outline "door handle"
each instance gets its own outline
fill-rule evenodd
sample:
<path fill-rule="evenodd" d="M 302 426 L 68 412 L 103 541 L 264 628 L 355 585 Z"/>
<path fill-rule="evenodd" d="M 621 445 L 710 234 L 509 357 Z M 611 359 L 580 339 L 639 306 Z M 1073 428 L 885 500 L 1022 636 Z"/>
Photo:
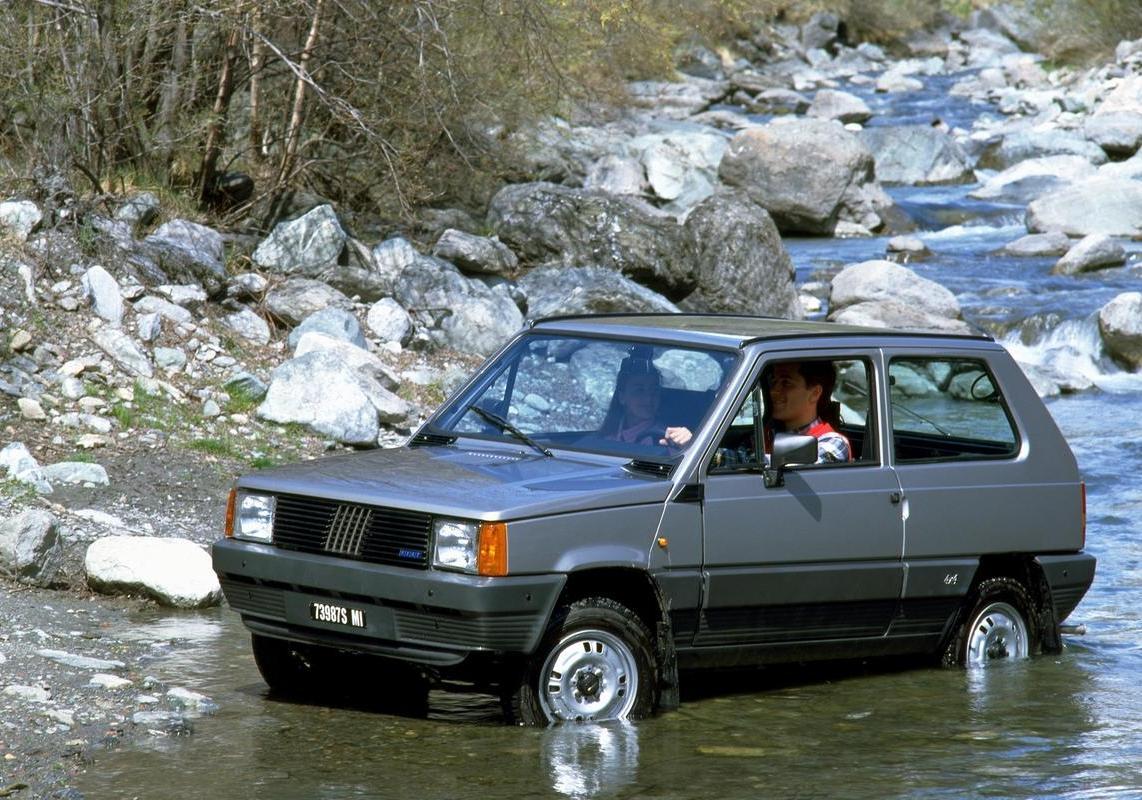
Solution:
<path fill-rule="evenodd" d="M 902 499 L 902 494 L 899 492 L 893 491 L 895 492 L 891 492 L 889 497 L 892 504 L 899 504 Z"/>

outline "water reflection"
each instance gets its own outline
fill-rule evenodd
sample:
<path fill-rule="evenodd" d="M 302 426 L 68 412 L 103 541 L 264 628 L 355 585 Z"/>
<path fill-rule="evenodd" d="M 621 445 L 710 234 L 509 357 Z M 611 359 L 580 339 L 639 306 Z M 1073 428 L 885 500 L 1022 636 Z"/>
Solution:
<path fill-rule="evenodd" d="M 585 725 L 557 725 L 544 731 L 543 755 L 553 790 L 560 795 L 578 800 L 617 792 L 637 781 L 639 761 L 638 732 L 634 724 L 619 722 L 605 724 Z"/>

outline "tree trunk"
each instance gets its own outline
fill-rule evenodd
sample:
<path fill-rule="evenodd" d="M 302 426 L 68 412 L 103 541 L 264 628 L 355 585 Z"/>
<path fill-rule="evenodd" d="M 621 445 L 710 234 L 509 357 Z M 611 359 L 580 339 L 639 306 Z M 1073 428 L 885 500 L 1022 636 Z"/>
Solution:
<path fill-rule="evenodd" d="M 293 171 L 301 138 L 306 85 L 310 74 L 308 69 L 316 44 L 325 0 L 316 0 L 310 29 L 300 57 L 291 114 L 285 137 L 285 145 L 275 184 L 276 189 L 282 189 L 289 180 Z"/>
<path fill-rule="evenodd" d="M 235 27 L 228 36 L 226 43 L 219 75 L 218 87 L 207 132 L 201 164 L 196 177 L 196 188 L 200 205 L 205 206 L 210 203 L 215 188 L 217 163 L 225 137 L 227 117 L 233 90 L 233 79 L 234 67 L 238 54 L 239 32 Z"/>
<path fill-rule="evenodd" d="M 265 46 L 261 38 L 262 30 L 262 13 L 260 5 L 253 10 L 252 23 L 253 34 L 251 44 L 249 89 L 249 131 L 251 159 L 256 163 L 262 162 L 265 155 L 263 139 L 261 96 L 262 73 L 265 63 Z"/>

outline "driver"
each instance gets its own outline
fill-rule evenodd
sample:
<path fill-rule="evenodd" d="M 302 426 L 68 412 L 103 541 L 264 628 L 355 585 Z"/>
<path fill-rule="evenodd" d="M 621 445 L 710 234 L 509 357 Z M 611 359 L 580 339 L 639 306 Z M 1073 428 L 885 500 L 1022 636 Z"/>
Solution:
<path fill-rule="evenodd" d="M 811 435 L 818 440 L 818 463 L 845 462 L 852 460 L 851 446 L 847 438 L 835 429 L 840 424 L 838 404 L 830 398 L 836 382 L 836 369 L 831 361 L 809 361 L 804 362 L 783 362 L 775 364 L 767 377 L 768 422 L 772 425 L 772 430 Z"/>
<path fill-rule="evenodd" d="M 661 390 L 661 374 L 648 358 L 629 356 L 621 362 L 617 377 L 615 391 L 599 432 L 604 437 L 617 441 L 648 445 L 662 445 L 682 448 L 692 440 L 692 432 L 684 426 L 669 426 L 658 419 Z"/>

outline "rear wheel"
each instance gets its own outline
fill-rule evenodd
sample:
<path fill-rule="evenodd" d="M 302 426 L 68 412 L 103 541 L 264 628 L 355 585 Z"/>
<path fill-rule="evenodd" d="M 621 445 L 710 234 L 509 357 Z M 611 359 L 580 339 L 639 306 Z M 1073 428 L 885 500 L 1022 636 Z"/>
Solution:
<path fill-rule="evenodd" d="M 608 598 L 586 598 L 570 604 L 559 613 L 510 698 L 510 708 L 516 718 L 525 724 L 540 725 L 564 721 L 596 721 L 643 718 L 652 712 L 657 691 L 655 662 L 650 633 L 640 618 L 627 607 Z"/>
<path fill-rule="evenodd" d="M 1014 579 L 1001 577 L 983 580 L 973 594 L 970 609 L 961 626 L 946 648 L 943 658 L 945 664 L 956 664 L 971 668 L 981 668 L 998 661 L 1028 658 L 1038 650 L 1039 634 L 1031 600 L 1024 586 Z"/>

